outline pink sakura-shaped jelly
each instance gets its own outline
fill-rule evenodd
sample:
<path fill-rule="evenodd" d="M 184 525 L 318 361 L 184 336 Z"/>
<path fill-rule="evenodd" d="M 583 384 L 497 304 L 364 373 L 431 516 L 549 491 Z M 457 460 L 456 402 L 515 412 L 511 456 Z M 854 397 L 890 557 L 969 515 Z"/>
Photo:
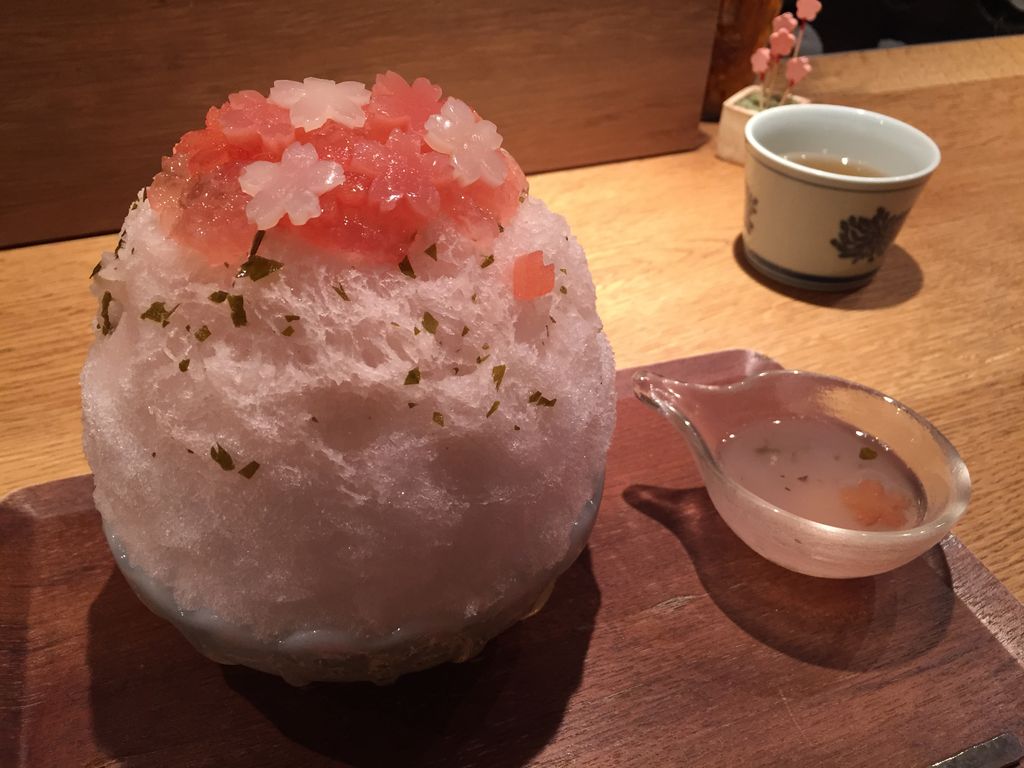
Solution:
<path fill-rule="evenodd" d="M 506 168 L 500 149 L 502 138 L 493 122 L 478 119 L 475 113 L 464 102 L 450 97 L 442 107 L 440 114 L 430 116 L 426 122 L 426 143 L 436 151 L 448 155 L 456 178 L 464 187 L 481 179 L 491 186 L 498 186 L 506 179 Z"/>
<path fill-rule="evenodd" d="M 370 93 L 362 83 L 352 81 L 340 82 L 307 76 L 301 83 L 288 80 L 276 80 L 267 100 L 271 103 L 289 110 L 290 119 L 293 126 L 308 131 L 317 129 L 330 120 L 350 128 L 359 128 L 365 124 L 366 116 L 363 108 L 370 102 Z"/>
<path fill-rule="evenodd" d="M 257 161 L 246 166 L 239 177 L 240 187 L 251 199 L 246 206 L 246 217 L 261 230 L 272 229 L 286 214 L 294 225 L 300 226 L 321 214 L 320 195 L 340 185 L 345 180 L 344 171 L 339 164 L 329 160 L 320 160 L 314 147 L 296 142 L 286 148 L 280 162 Z"/>

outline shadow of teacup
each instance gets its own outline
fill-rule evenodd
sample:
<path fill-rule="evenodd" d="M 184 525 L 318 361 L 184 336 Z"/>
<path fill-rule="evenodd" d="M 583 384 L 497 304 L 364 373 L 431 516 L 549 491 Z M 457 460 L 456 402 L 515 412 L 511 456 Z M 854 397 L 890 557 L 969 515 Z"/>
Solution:
<path fill-rule="evenodd" d="M 840 292 L 819 291 L 787 285 L 771 279 L 752 267 L 745 254 L 741 235 L 737 235 L 733 245 L 733 255 L 740 268 L 752 279 L 775 292 L 805 303 L 847 310 L 869 310 L 893 306 L 906 302 L 919 293 L 923 286 L 924 276 L 919 264 L 905 249 L 898 245 L 891 245 L 885 253 L 881 267 L 872 280 L 862 287 Z"/>

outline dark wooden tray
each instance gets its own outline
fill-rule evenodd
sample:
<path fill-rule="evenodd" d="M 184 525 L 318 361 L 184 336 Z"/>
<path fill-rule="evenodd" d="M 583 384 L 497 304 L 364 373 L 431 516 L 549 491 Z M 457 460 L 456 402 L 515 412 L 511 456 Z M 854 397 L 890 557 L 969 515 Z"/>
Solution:
<path fill-rule="evenodd" d="M 628 396 L 628 371 L 620 372 L 619 422 L 609 461 L 604 501 L 589 549 L 560 580 L 546 609 L 495 639 L 477 659 L 406 677 L 392 686 L 318 685 L 298 689 L 258 672 L 210 663 L 139 603 L 112 564 L 91 499 L 91 477 L 77 477 L 18 491 L 0 504 L 0 766 L 445 766 L 871 766 L 925 766 L 1004 730 L 1024 734 L 1024 609 L 954 537 L 897 572 L 869 579 L 830 582 L 789 573 L 756 556 L 726 528 L 710 505 L 683 442 L 662 419 Z M 711 359 L 718 373 L 739 374 L 755 358 L 738 351 Z M 660 365 L 668 373 L 709 366 L 701 360 Z"/>

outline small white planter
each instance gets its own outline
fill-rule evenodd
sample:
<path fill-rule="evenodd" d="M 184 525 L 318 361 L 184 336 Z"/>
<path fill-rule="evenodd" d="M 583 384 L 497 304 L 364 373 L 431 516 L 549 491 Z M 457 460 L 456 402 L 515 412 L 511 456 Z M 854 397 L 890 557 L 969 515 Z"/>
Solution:
<path fill-rule="evenodd" d="M 744 132 L 747 121 L 757 112 L 738 105 L 749 94 L 759 94 L 761 86 L 755 83 L 742 89 L 728 98 L 723 104 L 719 124 L 716 142 L 716 153 L 719 158 L 740 165 L 745 164 L 745 145 Z M 791 94 L 787 99 L 787 104 L 801 104 L 808 103 L 809 99 Z"/>

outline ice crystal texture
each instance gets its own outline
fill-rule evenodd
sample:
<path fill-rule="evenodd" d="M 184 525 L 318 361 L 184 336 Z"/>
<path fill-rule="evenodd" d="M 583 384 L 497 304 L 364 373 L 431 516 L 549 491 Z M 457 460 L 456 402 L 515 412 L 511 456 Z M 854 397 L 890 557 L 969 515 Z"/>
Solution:
<path fill-rule="evenodd" d="M 109 334 L 99 329 L 82 375 L 86 453 L 95 474 L 97 507 L 128 562 L 171 595 L 182 616 L 203 615 L 261 648 L 297 638 L 333 637 L 324 653 L 338 664 L 326 677 L 378 679 L 475 652 L 489 636 L 525 614 L 583 546 L 590 521 L 581 512 L 597 491 L 614 421 L 613 357 L 595 310 L 595 293 L 583 252 L 563 219 L 527 197 L 486 251 L 449 217 L 433 221 L 430 238 L 408 246 L 407 271 L 392 263 L 343 260 L 280 227 L 268 230 L 258 254 L 283 266 L 258 280 L 236 276 L 237 265 L 215 264 L 169 235 L 160 215 L 146 200 L 132 208 L 118 255 L 106 254 L 93 286 L 98 297 L 108 293 Z M 539 251 L 555 271 L 555 289 L 528 300 L 515 297 L 513 277 L 517 257 Z M 300 680 L 321 676 L 251 655 L 211 652 L 218 660 L 241 661 Z M 166 326 L 142 316 L 156 300 L 173 311 Z M 246 324 L 234 321 L 240 295 Z M 253 461 L 259 465 L 249 478 L 238 472 Z"/>

